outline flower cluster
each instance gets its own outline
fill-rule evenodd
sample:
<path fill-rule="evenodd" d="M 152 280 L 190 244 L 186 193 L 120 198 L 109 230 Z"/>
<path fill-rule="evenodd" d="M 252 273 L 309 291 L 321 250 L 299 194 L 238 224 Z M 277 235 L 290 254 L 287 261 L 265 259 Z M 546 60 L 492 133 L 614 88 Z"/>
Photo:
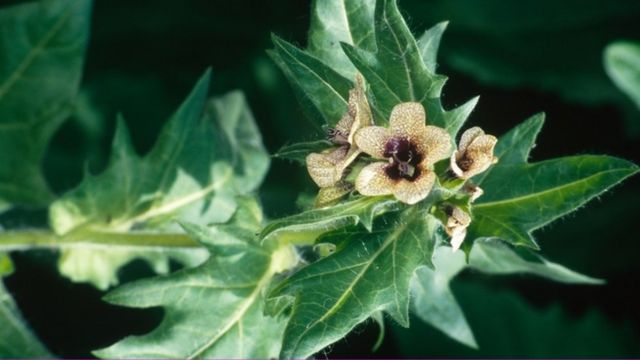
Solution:
<path fill-rule="evenodd" d="M 452 176 L 462 181 L 453 182 L 456 189 L 468 193 L 471 202 L 482 194 L 482 190 L 467 180 L 487 169 L 498 160 L 493 154 L 497 139 L 476 126 L 462 133 L 457 150 L 452 148 L 453 141 L 445 129 L 427 124 L 427 115 L 423 106 L 416 102 L 399 103 L 392 109 L 387 127 L 375 126 L 362 79 L 359 75 L 356 79 L 356 87 L 350 91 L 348 110 L 329 134 L 329 140 L 336 146 L 321 153 L 313 153 L 307 156 L 307 168 L 312 178 L 321 189 L 316 201 L 316 207 L 329 205 L 355 189 L 360 195 L 371 196 L 392 195 L 398 200 L 411 206 L 427 198 L 440 176 Z M 456 206 L 446 205 L 445 231 L 451 236 L 451 244 L 454 251 L 460 247 L 471 220 L 469 213 Z M 433 165 L 445 159 L 449 159 L 449 170 L 444 174 L 437 174 Z M 360 155 L 365 155 L 358 173 L 352 178 L 349 171 Z"/>

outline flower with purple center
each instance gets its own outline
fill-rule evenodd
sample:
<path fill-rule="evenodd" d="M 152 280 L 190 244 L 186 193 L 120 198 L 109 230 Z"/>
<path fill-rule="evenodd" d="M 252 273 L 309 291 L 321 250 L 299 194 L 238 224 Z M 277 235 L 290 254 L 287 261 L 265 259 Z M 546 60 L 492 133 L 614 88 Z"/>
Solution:
<path fill-rule="evenodd" d="M 451 138 L 445 130 L 439 127 L 426 125 L 426 114 L 422 105 L 413 101 L 396 105 L 392 110 L 389 122 L 389 128 L 374 126 L 365 127 L 359 130 L 355 134 L 354 140 L 359 149 L 375 158 L 388 160 L 384 162 L 375 162 L 364 167 L 356 178 L 355 187 L 357 191 L 366 196 L 388 195 L 393 194 L 396 199 L 408 204 L 414 204 L 425 198 L 429 193 L 436 179 L 432 166 L 436 162 L 449 156 L 451 148 Z"/>
<path fill-rule="evenodd" d="M 491 135 L 486 134 L 480 127 L 474 127 L 467 130 L 463 133 L 459 142 L 459 148 L 451 155 L 450 162 L 451 171 L 459 178 L 464 179 L 468 179 L 487 170 L 490 166 L 499 160 L 493 154 L 495 146 L 497 142 L 497 138 Z"/>

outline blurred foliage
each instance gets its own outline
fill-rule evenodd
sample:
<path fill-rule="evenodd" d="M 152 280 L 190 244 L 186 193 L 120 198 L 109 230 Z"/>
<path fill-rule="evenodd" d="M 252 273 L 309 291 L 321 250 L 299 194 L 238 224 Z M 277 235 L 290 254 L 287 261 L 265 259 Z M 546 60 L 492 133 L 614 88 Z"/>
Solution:
<path fill-rule="evenodd" d="M 507 2 L 496 0 L 470 1 L 460 0 L 435 0 L 431 1 L 405 1 L 404 8 L 416 26 L 428 26 L 444 19 L 451 22 L 441 49 L 441 62 L 486 84 L 508 88 L 534 88 L 556 94 L 566 100 L 590 106 L 609 104 L 617 106 L 624 115 L 627 128 L 631 136 L 640 136 L 640 115 L 632 108 L 630 103 L 611 82 L 604 71 L 601 54 L 607 45 L 614 40 L 640 37 L 640 3 L 635 1 L 617 0 L 608 1 L 594 0 L 530 0 Z"/>

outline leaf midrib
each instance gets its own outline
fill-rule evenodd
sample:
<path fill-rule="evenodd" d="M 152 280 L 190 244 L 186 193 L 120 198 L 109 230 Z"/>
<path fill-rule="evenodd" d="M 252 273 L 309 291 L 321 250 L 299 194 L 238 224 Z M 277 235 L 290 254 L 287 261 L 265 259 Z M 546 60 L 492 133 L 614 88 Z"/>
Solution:
<path fill-rule="evenodd" d="M 337 92 L 337 90 L 315 71 L 300 61 L 290 52 L 283 46 L 278 47 L 283 51 L 298 64 L 309 71 L 311 73 L 330 89 L 345 105 L 348 105 L 347 101 Z M 305 90 L 304 90 L 307 95 L 312 95 Z M 310 97 L 313 98 L 313 96 Z"/>
<path fill-rule="evenodd" d="M 30 50 L 18 66 L 0 87 L 0 102 L 4 97 L 13 87 L 24 74 L 33 62 L 54 37 L 61 30 L 63 26 L 70 17 L 72 13 L 71 4 L 69 7 L 63 14 L 58 21 L 56 21 L 49 31 L 45 33 L 38 43 L 33 47 Z"/>
<path fill-rule="evenodd" d="M 475 204 L 473 208 L 478 209 L 503 205 L 511 203 L 516 203 L 521 201 L 525 201 L 531 198 L 539 197 L 551 192 L 560 191 L 565 188 L 571 187 L 583 182 L 589 182 L 592 178 L 602 176 L 614 172 L 630 172 L 639 171 L 636 169 L 632 169 L 626 168 L 622 169 L 618 168 L 599 172 L 584 178 L 574 181 L 552 188 L 537 192 L 506 199 L 493 201 L 482 203 Z"/>
<path fill-rule="evenodd" d="M 218 341 L 223 336 L 239 322 L 254 303 L 256 299 L 260 294 L 263 288 L 270 282 L 272 275 L 272 271 L 271 266 L 266 268 L 265 272 L 256 285 L 256 287 L 252 293 L 243 301 L 238 309 L 220 331 L 216 334 L 208 341 L 203 345 L 185 358 L 189 359 L 193 359 L 201 355 Z"/>
<path fill-rule="evenodd" d="M 331 308 L 329 308 L 325 314 L 306 328 L 298 338 L 294 349 L 296 349 L 308 331 L 331 316 L 335 314 L 346 301 L 349 294 L 353 294 L 353 289 L 355 286 L 365 274 L 381 253 L 401 235 L 408 225 L 408 222 L 404 222 L 397 228 L 394 231 L 377 251 L 373 255 L 370 261 L 366 263 L 347 288 L 338 299 Z"/>
<path fill-rule="evenodd" d="M 383 12 L 383 19 L 389 30 L 389 31 L 393 37 L 404 66 L 405 75 L 407 79 L 408 89 L 412 100 L 416 100 L 416 97 L 414 87 L 406 57 L 406 50 L 402 52 L 402 48 L 398 37 L 393 29 L 390 24 L 388 16 L 386 6 Z"/>

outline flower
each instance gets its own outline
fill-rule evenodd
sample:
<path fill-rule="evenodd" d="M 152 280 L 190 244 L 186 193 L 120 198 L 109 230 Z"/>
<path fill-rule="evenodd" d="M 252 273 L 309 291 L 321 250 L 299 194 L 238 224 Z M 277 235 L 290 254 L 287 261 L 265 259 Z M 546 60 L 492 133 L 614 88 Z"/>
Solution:
<path fill-rule="evenodd" d="M 434 163 L 449 156 L 451 141 L 449 134 L 442 128 L 425 125 L 426 115 L 422 104 L 411 102 L 397 104 L 392 110 L 389 123 L 389 128 L 374 126 L 365 127 L 356 132 L 354 139 L 358 148 L 375 158 L 387 159 L 387 162 L 375 162 L 364 167 L 356 178 L 355 187 L 357 191 L 366 196 L 386 195 L 393 194 L 396 199 L 408 204 L 414 204 L 425 198 L 429 193 L 437 177 L 431 168 Z"/>
<path fill-rule="evenodd" d="M 492 164 L 498 160 L 493 154 L 494 148 L 497 140 L 494 136 L 485 134 L 481 128 L 477 127 L 473 127 L 465 131 L 461 137 L 458 150 L 451 155 L 450 162 L 450 166 L 455 175 L 462 179 L 468 179 L 486 170 Z"/>
<path fill-rule="evenodd" d="M 356 87 L 349 92 L 349 97 L 348 110 L 336 125 L 335 128 L 329 130 L 328 136 L 330 141 L 339 146 L 338 148 L 333 148 L 321 153 L 312 153 L 308 155 L 306 159 L 307 169 L 311 177 L 318 186 L 322 188 L 333 186 L 341 180 L 346 169 L 355 159 L 361 152 L 353 142 L 353 138 L 356 131 L 361 128 L 372 124 L 373 120 L 371 110 L 364 89 L 364 81 L 361 75 L 356 75 Z"/>
<path fill-rule="evenodd" d="M 458 250 L 463 242 L 467 232 L 467 227 L 470 225 L 471 221 L 469 214 L 468 214 L 458 207 L 450 207 L 446 209 L 448 217 L 445 229 L 447 233 L 451 238 L 450 243 L 454 252 Z"/>

